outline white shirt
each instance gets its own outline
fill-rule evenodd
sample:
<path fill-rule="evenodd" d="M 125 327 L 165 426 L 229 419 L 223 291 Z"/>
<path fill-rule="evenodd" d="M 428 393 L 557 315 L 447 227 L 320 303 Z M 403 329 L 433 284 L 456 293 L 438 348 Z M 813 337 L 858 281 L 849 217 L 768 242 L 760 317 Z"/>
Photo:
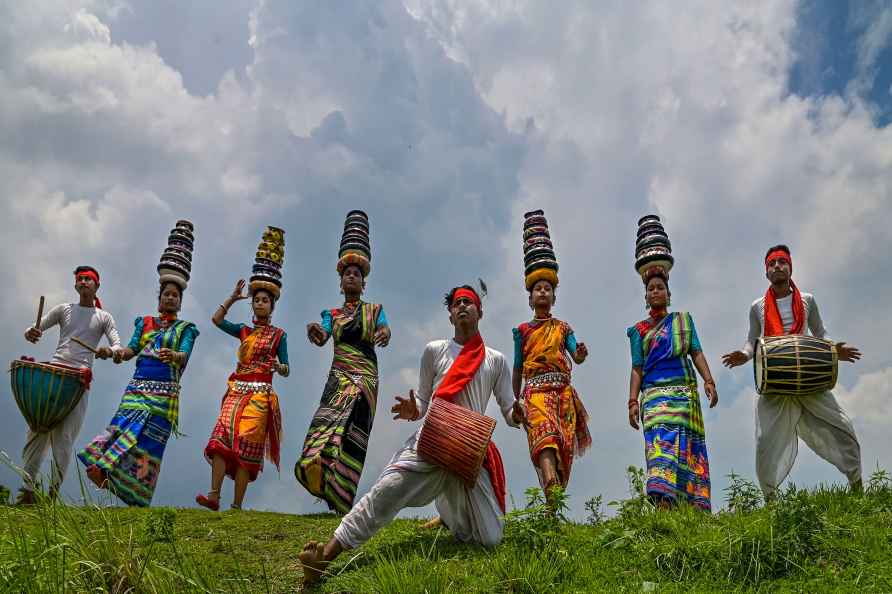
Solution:
<path fill-rule="evenodd" d="M 765 297 L 763 296 L 752 303 L 749 316 L 750 323 L 747 341 L 742 350 L 750 360 L 753 356 L 756 342 L 763 336 L 765 315 Z M 814 297 L 811 293 L 801 292 L 808 330 L 817 338 L 829 339 L 827 331 L 824 325 Z M 776 300 L 784 329 L 787 333 L 793 328 L 794 318 L 792 307 L 792 294 Z"/>
<path fill-rule="evenodd" d="M 85 307 L 78 304 L 61 304 L 54 307 L 42 318 L 39 329 L 43 332 L 55 325 L 60 325 L 59 341 L 51 362 L 81 368 L 91 368 L 95 354 L 70 339 L 76 337 L 96 349 L 102 336 L 105 335 L 112 349 L 117 350 L 121 349 L 120 340 L 113 317 L 109 312 L 95 307 Z"/>
<path fill-rule="evenodd" d="M 504 418 L 510 426 L 517 427 L 511 416 L 514 399 L 511 377 L 511 368 L 506 357 L 499 351 L 486 347 L 485 358 L 474 377 L 456 397 L 454 402 L 481 414 L 485 414 L 490 395 L 494 395 Z M 427 411 L 431 398 L 464 346 L 450 339 L 433 341 L 426 345 L 421 361 L 417 397 L 422 416 Z"/>

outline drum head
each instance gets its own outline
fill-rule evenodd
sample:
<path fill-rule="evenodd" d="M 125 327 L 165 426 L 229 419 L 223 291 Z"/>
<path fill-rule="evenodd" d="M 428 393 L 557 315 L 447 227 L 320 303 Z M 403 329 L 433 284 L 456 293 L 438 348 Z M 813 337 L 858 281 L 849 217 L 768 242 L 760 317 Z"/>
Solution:
<path fill-rule="evenodd" d="M 757 341 L 756 352 L 753 360 L 754 380 L 757 393 L 762 394 L 764 387 L 764 358 L 765 354 L 763 341 L 761 339 Z"/>

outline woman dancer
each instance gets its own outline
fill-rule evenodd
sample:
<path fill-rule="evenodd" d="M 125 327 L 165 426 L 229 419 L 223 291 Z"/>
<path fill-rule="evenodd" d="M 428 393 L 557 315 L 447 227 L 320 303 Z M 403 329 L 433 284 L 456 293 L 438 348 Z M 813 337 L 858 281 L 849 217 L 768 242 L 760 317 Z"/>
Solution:
<path fill-rule="evenodd" d="M 710 511 L 710 478 L 703 420 L 694 368 L 700 373 L 712 408 L 718 403 L 718 395 L 691 316 L 688 312 L 668 312 L 671 296 L 667 280 L 673 263 L 668 239 L 658 217 L 651 215 L 639 221 L 638 243 L 636 267 L 645 284 L 649 317 L 628 329 L 632 359 L 628 407 L 629 424 L 637 431 L 643 423 L 647 466 L 647 494 L 657 507 L 666 508 L 683 501 L 706 511 Z"/>
<path fill-rule="evenodd" d="M 236 483 L 231 509 L 240 510 L 248 483 L 254 481 L 263 467 L 264 455 L 279 468 L 282 421 L 278 397 L 272 386 L 273 373 L 288 377 L 287 333 L 271 324 L 272 313 L 280 293 L 281 281 L 273 276 L 271 270 L 260 270 L 268 264 L 257 263 L 251 279 L 250 290 L 254 318 L 252 326 L 229 322 L 224 317 L 233 303 L 247 298 L 244 279 L 239 279 L 232 293 L 214 313 L 212 320 L 223 331 L 240 340 L 236 370 L 229 378 L 227 391 L 223 398 L 220 414 L 204 452 L 206 458 L 212 467 L 211 488 L 207 495 L 200 494 L 195 498 L 198 504 L 215 511 L 219 509 L 220 491 L 224 476 L 229 476 Z M 276 235 L 282 244 L 269 241 L 258 250 L 258 262 L 274 261 L 282 263 L 284 248 L 282 230 L 271 228 L 264 235 L 265 240 L 270 236 Z"/>
<path fill-rule="evenodd" d="M 134 333 L 127 347 L 113 354 L 116 364 L 136 357 L 135 370 L 116 412 L 107 428 L 76 455 L 86 467 L 87 477 L 100 488 L 107 488 L 123 502 L 131 506 L 150 506 L 154 494 L 167 441 L 172 433 L 177 433 L 180 381 L 199 333 L 194 323 L 178 319 L 183 294 L 191 271 L 192 225 L 187 221 L 179 221 L 172 233 L 158 269 L 161 274 L 157 316 L 149 315 L 135 319 Z"/>
<path fill-rule="evenodd" d="M 515 397 L 523 402 L 527 419 L 528 442 L 531 459 L 548 502 L 552 504 L 554 486 L 567 487 L 574 457 L 583 454 L 593 443 L 587 426 L 588 415 L 576 391 L 571 384 L 571 360 L 580 365 L 587 358 L 587 347 L 578 342 L 569 324 L 552 316 L 558 282 L 558 265 L 546 219 L 542 210 L 525 213 L 524 234 L 525 285 L 529 295 L 529 303 L 535 317 L 513 329 L 515 347 L 513 381 Z"/>
<path fill-rule="evenodd" d="M 331 510 L 343 514 L 351 509 L 364 463 L 375 412 L 378 384 L 376 346 L 385 347 L 390 340 L 390 331 L 382 305 L 363 302 L 361 298 L 370 266 L 367 216 L 362 211 L 352 211 L 347 215 L 337 268 L 345 300 L 343 307 L 322 311 L 322 322 L 309 324 L 307 329 L 309 342 L 321 347 L 332 337 L 334 344 L 334 358 L 319 406 L 311 422 L 301 455 L 295 466 L 295 477 L 310 493 L 324 500 Z"/>

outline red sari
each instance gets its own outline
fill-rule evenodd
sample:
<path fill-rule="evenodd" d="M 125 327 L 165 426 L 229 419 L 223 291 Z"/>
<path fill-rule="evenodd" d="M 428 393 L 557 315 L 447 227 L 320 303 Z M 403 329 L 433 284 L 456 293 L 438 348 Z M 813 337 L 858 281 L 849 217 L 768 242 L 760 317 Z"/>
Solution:
<path fill-rule="evenodd" d="M 268 325 L 254 327 L 238 326 L 225 322 L 221 329 L 233 335 L 237 329 L 241 343 L 238 352 L 238 363 L 236 371 L 229 377 L 227 390 L 223 397 L 221 411 L 204 452 L 205 457 L 211 464 L 215 455 L 221 455 L 226 462 L 226 474 L 234 479 L 238 468 L 246 469 L 252 482 L 262 470 L 264 455 L 279 468 L 280 458 L 280 444 L 282 421 L 278 397 L 272 386 L 272 364 L 285 334 L 282 329 Z"/>

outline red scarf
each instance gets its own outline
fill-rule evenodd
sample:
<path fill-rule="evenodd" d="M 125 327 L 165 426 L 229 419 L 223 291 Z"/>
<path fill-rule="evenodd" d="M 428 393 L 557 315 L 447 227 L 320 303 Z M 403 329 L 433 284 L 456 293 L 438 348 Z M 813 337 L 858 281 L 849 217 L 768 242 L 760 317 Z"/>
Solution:
<path fill-rule="evenodd" d="M 433 396 L 443 398 L 451 402 L 466 386 L 476 374 L 485 358 L 485 347 L 482 336 L 478 333 L 465 343 L 459 355 L 453 363 Z M 494 442 L 490 440 L 483 464 L 489 475 L 492 487 L 502 512 L 506 511 L 506 478 L 501 456 Z"/>
<path fill-rule="evenodd" d="M 789 332 L 785 332 L 782 320 L 777 304 L 777 299 L 772 287 L 769 287 L 765 295 L 765 313 L 764 336 L 779 336 L 787 334 L 797 335 L 803 333 L 805 325 L 805 313 L 803 300 L 800 291 L 791 279 L 790 283 L 792 290 L 792 307 L 794 319 L 793 325 Z"/>

